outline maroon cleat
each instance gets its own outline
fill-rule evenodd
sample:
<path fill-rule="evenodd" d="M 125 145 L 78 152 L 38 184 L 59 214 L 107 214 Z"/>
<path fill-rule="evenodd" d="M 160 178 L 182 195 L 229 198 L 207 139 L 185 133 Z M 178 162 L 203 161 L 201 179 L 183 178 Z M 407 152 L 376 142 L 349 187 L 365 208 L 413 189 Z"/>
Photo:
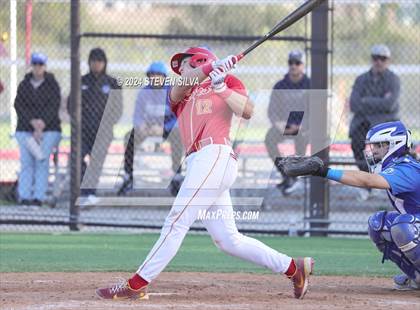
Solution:
<path fill-rule="evenodd" d="M 132 289 L 127 281 L 124 280 L 110 287 L 102 288 L 98 288 L 96 291 L 96 295 L 102 299 L 112 299 L 116 300 L 117 299 L 148 299 L 147 286 L 145 286 L 137 290 Z"/>
<path fill-rule="evenodd" d="M 297 267 L 296 272 L 291 278 L 293 284 L 294 290 L 294 294 L 295 298 L 299 299 L 303 299 L 308 289 L 309 281 L 309 275 L 312 274 L 314 262 L 313 258 L 309 257 L 300 257 L 295 259 L 296 267 Z"/>

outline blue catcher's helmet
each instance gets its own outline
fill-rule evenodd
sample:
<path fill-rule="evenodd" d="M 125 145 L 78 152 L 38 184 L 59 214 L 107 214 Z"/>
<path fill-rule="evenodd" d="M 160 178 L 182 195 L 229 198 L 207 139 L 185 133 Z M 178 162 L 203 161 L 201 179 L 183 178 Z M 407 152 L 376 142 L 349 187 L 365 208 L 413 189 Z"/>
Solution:
<path fill-rule="evenodd" d="M 401 121 L 394 121 L 375 125 L 367 133 L 365 144 L 366 144 L 365 157 L 368 165 L 371 172 L 378 173 L 385 169 L 392 161 L 392 160 L 402 156 L 408 153 L 412 145 L 411 138 L 411 133 L 404 125 Z"/>
<path fill-rule="evenodd" d="M 168 70 L 164 62 L 160 61 L 156 61 L 156 62 L 151 63 L 146 72 L 147 75 L 152 74 L 160 74 L 166 76 L 168 75 Z"/>

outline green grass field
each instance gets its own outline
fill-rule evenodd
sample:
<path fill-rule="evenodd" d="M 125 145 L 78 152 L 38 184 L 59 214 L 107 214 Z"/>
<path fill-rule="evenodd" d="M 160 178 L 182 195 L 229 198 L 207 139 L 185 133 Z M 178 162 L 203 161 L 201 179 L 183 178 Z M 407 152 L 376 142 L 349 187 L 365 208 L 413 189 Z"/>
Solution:
<path fill-rule="evenodd" d="M 83 271 L 135 271 L 157 239 L 159 234 L 70 234 L 1 233 L 0 238 L 0 272 L 42 272 L 65 271 L 70 272 Z M 381 255 L 368 239 L 331 238 L 313 238 L 263 237 L 257 236 L 258 239 L 278 250 L 292 256 L 312 256 L 316 259 L 315 273 L 321 275 L 390 276 L 398 272 L 396 267 L 392 263 L 388 262 L 381 264 Z M 166 270 L 171 271 L 240 272 L 268 273 L 269 271 L 225 254 L 218 250 L 207 235 L 187 235 L 181 249 Z"/>

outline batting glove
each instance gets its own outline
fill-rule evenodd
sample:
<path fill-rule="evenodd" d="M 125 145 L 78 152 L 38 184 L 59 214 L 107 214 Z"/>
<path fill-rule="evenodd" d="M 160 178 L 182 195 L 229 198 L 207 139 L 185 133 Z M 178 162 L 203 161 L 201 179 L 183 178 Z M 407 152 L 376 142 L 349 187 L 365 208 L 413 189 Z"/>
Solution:
<path fill-rule="evenodd" d="M 209 74 L 211 81 L 211 85 L 214 91 L 218 93 L 222 92 L 225 90 L 226 90 L 225 78 L 227 74 L 228 73 L 224 72 L 223 68 L 219 67 L 214 70 Z"/>
<path fill-rule="evenodd" d="M 222 68 L 224 72 L 227 72 L 235 68 L 238 61 L 236 56 L 234 55 L 230 55 L 226 57 L 225 58 L 214 61 L 212 64 L 213 69 L 220 68 Z"/>

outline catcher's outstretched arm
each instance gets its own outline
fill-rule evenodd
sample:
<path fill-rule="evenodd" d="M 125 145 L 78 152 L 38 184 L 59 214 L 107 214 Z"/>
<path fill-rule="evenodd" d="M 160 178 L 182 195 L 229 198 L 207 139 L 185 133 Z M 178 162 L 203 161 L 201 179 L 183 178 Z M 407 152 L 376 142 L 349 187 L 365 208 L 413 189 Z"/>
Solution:
<path fill-rule="evenodd" d="M 358 171 L 335 169 L 328 168 L 324 162 L 317 156 L 310 157 L 300 156 L 291 156 L 293 157 L 278 158 L 275 163 L 281 170 L 285 174 L 292 177 L 307 175 L 311 175 L 318 176 L 330 179 L 347 185 L 366 188 L 390 189 L 390 185 L 385 178 L 378 174 L 372 174 L 362 171 Z"/>
<path fill-rule="evenodd" d="M 340 179 L 336 180 L 337 181 L 344 184 L 359 187 L 367 188 L 386 189 L 390 189 L 390 185 L 385 178 L 378 174 L 373 174 L 362 171 L 341 170 L 335 169 L 330 168 L 327 174 L 327 178 L 332 175 L 334 175 L 338 170 L 338 175 L 342 171 L 342 175 Z"/>

